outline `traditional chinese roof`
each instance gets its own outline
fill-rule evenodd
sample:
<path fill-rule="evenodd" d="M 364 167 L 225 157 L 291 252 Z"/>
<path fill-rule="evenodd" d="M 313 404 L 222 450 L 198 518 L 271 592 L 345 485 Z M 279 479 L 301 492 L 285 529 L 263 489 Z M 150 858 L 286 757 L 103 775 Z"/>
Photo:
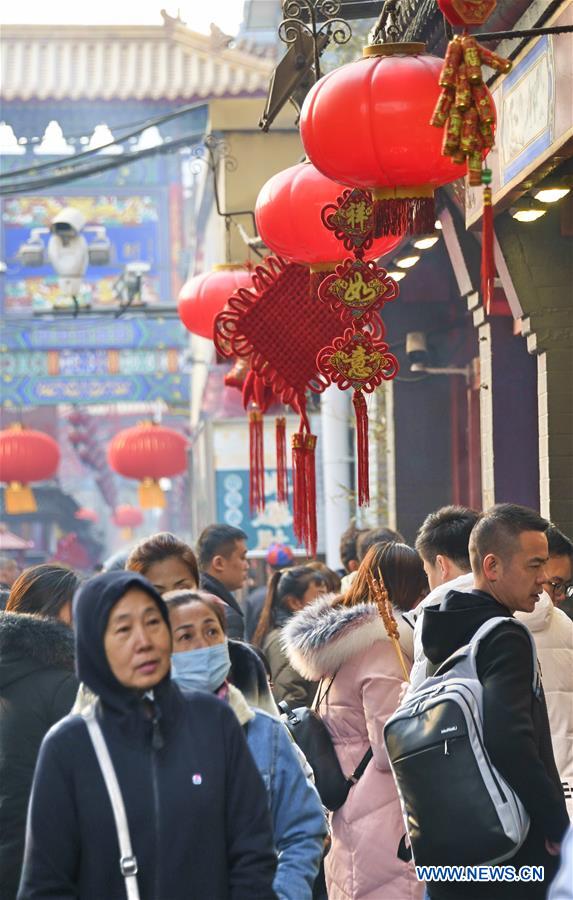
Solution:
<path fill-rule="evenodd" d="M 227 46 L 230 39 L 215 28 L 208 36 L 191 31 L 179 21 L 167 17 L 163 26 L 3 25 L 2 32 L 0 95 L 4 100 L 161 99 L 206 99 L 221 97 L 265 95 L 274 61 L 247 48 Z"/>

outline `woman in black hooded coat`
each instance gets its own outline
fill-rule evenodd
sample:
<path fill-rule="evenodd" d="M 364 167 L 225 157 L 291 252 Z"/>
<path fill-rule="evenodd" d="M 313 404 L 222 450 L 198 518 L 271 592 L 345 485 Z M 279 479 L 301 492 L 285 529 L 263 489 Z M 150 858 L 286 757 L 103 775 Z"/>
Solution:
<path fill-rule="evenodd" d="M 272 886 L 276 863 L 265 789 L 233 712 L 213 696 L 198 692 L 182 693 L 170 678 L 171 637 L 166 606 L 149 581 L 134 572 L 108 572 L 82 585 L 74 600 L 77 674 L 98 699 L 95 710 L 120 785 L 138 869 L 137 879 L 141 900 L 266 900 L 274 897 Z M 111 806 L 86 725 L 80 715 L 69 715 L 47 734 L 41 749 L 33 785 L 19 900 L 76 900 L 125 900 L 126 888 L 119 864 L 120 852 Z"/>

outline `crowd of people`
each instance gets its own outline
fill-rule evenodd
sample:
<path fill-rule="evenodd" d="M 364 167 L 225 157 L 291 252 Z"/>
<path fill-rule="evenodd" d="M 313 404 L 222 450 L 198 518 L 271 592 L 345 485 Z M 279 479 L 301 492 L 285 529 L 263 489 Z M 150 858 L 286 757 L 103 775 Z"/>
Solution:
<path fill-rule="evenodd" d="M 272 900 L 473 900 L 573 900 L 573 542 L 534 511 L 512 504 L 499 504 L 482 513 L 455 505 L 428 514 L 411 547 L 396 530 L 348 528 L 341 540 L 342 572 L 296 555 L 287 546 L 273 545 L 267 555 L 266 583 L 245 596 L 249 570 L 247 539 L 242 530 L 218 523 L 203 530 L 194 549 L 172 533 L 157 533 L 108 561 L 103 572 L 85 580 L 64 566 L 47 563 L 18 572 L 11 560 L 0 559 L 4 609 L 0 614 L 0 900 L 184 900 Z M 446 765 L 421 749 L 408 757 L 408 791 L 387 740 L 386 727 L 399 709 L 416 708 L 465 650 L 473 655 L 481 693 L 483 746 L 477 751 L 522 805 L 526 819 L 520 839 L 502 859 L 478 858 L 478 863 L 512 866 L 515 875 L 535 867 L 535 879 L 465 878 L 436 870 L 420 874 L 413 835 L 430 829 L 439 847 L 441 822 L 475 796 L 475 776 L 469 767 L 462 782 L 448 780 Z M 347 782 L 344 802 L 329 811 L 318 789 L 327 761 L 312 745 L 303 753 L 289 724 L 289 710 L 313 708 Z M 445 739 L 442 756 L 456 756 L 455 739 Z M 423 800 L 431 793 L 434 810 L 429 821 Z M 443 857 L 423 861 L 438 866 Z"/>

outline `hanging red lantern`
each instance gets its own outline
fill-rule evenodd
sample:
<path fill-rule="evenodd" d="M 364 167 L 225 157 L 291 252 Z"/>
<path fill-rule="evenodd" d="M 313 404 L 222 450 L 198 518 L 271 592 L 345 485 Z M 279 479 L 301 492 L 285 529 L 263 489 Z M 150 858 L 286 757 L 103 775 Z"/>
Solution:
<path fill-rule="evenodd" d="M 25 428 L 18 423 L 0 432 L 0 481 L 7 484 L 5 495 L 5 512 L 12 515 L 35 512 L 37 508 L 35 499 L 29 483 L 50 479 L 55 475 L 60 461 L 60 450 L 55 440 L 45 433 Z"/>
<path fill-rule="evenodd" d="M 426 233 L 433 231 L 435 222 L 433 195 L 436 188 L 464 176 L 466 167 L 441 154 L 441 134 L 429 124 L 440 93 L 439 78 L 443 60 L 425 53 L 425 45 L 420 43 L 374 44 L 364 48 L 364 58 L 336 69 L 319 80 L 308 93 L 301 112 L 301 136 L 306 152 L 316 167 L 325 175 L 341 184 L 370 189 L 377 203 L 376 234 Z"/>
<path fill-rule="evenodd" d="M 133 427 L 125 429 L 116 434 L 108 448 L 108 461 L 112 470 L 125 477 L 136 479 L 140 481 L 138 492 L 140 505 L 144 508 L 163 508 L 166 504 L 164 494 L 159 484 L 159 479 L 182 474 L 187 468 L 187 439 L 175 430 L 149 422 L 145 422 Z"/>
<path fill-rule="evenodd" d="M 180 319 L 190 332 L 205 338 L 213 339 L 213 325 L 216 315 L 221 312 L 230 296 L 241 287 L 251 287 L 251 276 L 249 270 L 237 263 L 217 265 L 213 271 L 197 275 L 188 280 L 181 289 L 178 300 L 178 311 Z"/>
<path fill-rule="evenodd" d="M 489 17 L 493 12 L 497 4 L 496 0 L 437 0 L 439 9 L 451 24 L 457 26 L 469 26 L 480 25 L 486 22 Z"/>
<path fill-rule="evenodd" d="M 91 522 L 95 524 L 100 520 L 98 514 L 95 510 L 85 507 L 81 507 L 74 513 L 74 518 L 80 521 L 84 521 Z"/>
<path fill-rule="evenodd" d="M 114 510 L 113 521 L 116 526 L 123 528 L 131 528 L 140 526 L 144 522 L 143 514 L 140 508 L 128 504 L 124 504 L 119 506 Z"/>
<path fill-rule="evenodd" d="M 269 248 L 279 256 L 320 269 L 327 268 L 334 269 L 334 264 L 344 259 L 347 254 L 344 246 L 332 232 L 323 227 L 322 212 L 326 204 L 334 203 L 342 191 L 341 185 L 322 174 L 309 161 L 288 168 L 271 177 L 261 189 L 257 198 L 255 212 L 258 233 Z M 401 236 L 389 235 L 377 239 L 365 253 L 365 259 L 374 259 L 392 252 L 400 244 Z"/>

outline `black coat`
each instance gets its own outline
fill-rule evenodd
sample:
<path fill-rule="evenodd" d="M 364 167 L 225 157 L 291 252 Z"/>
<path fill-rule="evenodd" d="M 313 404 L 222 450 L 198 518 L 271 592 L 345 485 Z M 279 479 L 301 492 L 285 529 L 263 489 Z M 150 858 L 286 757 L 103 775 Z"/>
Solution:
<path fill-rule="evenodd" d="M 148 591 L 168 622 L 166 607 L 149 583 L 135 572 L 115 572 L 93 579 L 81 588 L 74 603 L 78 676 L 98 697 L 97 715 L 115 768 L 125 804 L 133 849 L 139 865 L 138 880 L 141 900 L 213 900 L 271 898 L 276 859 L 264 785 L 249 752 L 242 730 L 230 708 L 210 694 L 180 691 L 167 675 L 154 689 L 152 717 L 145 711 L 142 695 L 119 684 L 111 672 L 103 648 L 103 636 L 111 608 L 131 585 Z M 111 807 L 84 721 L 72 714 L 50 731 L 42 745 L 32 791 L 24 865 L 18 900 L 76 900 L 125 900 L 125 885 L 119 869 L 119 848 Z"/>
<path fill-rule="evenodd" d="M 14 900 L 17 892 L 24 847 L 26 816 L 35 765 L 42 740 L 52 725 L 68 714 L 73 705 L 78 684 L 74 674 L 74 652 L 73 633 L 67 626 L 55 620 L 23 614 L 0 612 L 0 900 Z"/>
<path fill-rule="evenodd" d="M 484 742 L 493 763 L 514 790 L 526 808 L 531 821 L 528 837 L 518 852 L 502 864 L 516 867 L 540 865 L 545 867 L 545 883 L 490 883 L 468 884 L 434 883 L 429 887 L 432 900 L 467 898 L 531 900 L 546 897 L 547 887 L 558 867 L 558 858 L 549 855 L 545 848 L 545 839 L 560 843 L 569 822 L 562 789 L 554 758 L 544 693 L 537 699 L 532 690 L 533 664 L 530 640 L 521 628 L 500 625 L 480 645 L 477 657 L 478 676 L 483 688 Z M 457 649 L 465 645 L 484 622 L 496 616 L 510 617 L 510 612 L 490 595 L 482 592 L 462 593 L 452 591 L 447 594 L 442 608 L 428 607 L 424 613 L 422 640 L 425 654 L 433 664 L 438 665 Z"/>
<path fill-rule="evenodd" d="M 200 585 L 201 589 L 216 596 L 226 604 L 227 632 L 228 637 L 240 640 L 244 640 L 245 634 L 245 622 L 243 612 L 238 602 L 234 596 L 218 579 L 206 572 L 200 572 Z"/>

